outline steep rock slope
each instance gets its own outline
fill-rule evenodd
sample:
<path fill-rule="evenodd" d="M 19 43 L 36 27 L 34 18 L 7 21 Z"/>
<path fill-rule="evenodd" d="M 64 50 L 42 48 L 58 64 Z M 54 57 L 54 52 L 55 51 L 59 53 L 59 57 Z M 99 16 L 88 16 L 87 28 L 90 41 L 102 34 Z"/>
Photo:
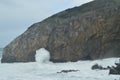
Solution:
<path fill-rule="evenodd" d="M 28 28 L 28 30 L 18 37 L 8 45 L 4 48 L 3 56 L 1 61 L 4 62 L 26 62 L 35 61 L 35 51 L 38 49 L 43 47 L 50 51 L 51 61 L 56 62 L 76 61 L 82 59 L 80 60 L 85 60 L 89 59 L 91 60 L 104 58 L 113 57 L 119 57 L 120 55 L 120 1 L 118 0 L 96 0 L 91 2 L 90 2 L 79 7 L 77 7 L 63 11 L 48 18 L 41 22 L 33 24 L 32 26 Z"/>

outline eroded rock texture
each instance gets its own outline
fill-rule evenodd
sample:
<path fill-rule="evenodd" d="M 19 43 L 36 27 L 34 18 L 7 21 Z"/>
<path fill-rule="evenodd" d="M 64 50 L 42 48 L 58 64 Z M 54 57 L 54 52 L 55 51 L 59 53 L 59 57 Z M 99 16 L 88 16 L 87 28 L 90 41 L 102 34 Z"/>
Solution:
<path fill-rule="evenodd" d="M 113 57 L 119 57 L 120 55 L 120 1 L 118 0 L 96 0 L 89 3 L 83 5 L 79 7 L 77 7 L 63 11 L 48 18 L 41 22 L 33 24 L 32 26 L 28 28 L 28 30 L 14 40 L 8 45 L 4 48 L 4 52 L 2 58 L 2 62 L 28 62 L 35 61 L 35 51 L 38 49 L 43 47 L 50 51 L 51 59 L 51 61 L 56 62 L 77 61 L 81 59 L 81 60 L 85 60 L 89 59 L 91 60 L 104 58 Z"/>

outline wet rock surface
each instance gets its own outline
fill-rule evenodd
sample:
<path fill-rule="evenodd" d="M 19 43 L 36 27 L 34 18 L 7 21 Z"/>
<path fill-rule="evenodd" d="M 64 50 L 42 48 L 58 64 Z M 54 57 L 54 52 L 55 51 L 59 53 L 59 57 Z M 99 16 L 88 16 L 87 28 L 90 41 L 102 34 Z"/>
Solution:
<path fill-rule="evenodd" d="M 117 63 L 115 68 L 113 65 L 110 69 L 109 74 L 116 75 L 120 75 L 120 63 Z"/>

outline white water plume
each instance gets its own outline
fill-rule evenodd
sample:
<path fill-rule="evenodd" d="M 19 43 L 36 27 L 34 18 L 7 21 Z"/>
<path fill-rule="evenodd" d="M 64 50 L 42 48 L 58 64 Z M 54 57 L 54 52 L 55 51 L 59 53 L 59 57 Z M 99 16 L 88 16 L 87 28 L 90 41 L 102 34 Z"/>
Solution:
<path fill-rule="evenodd" d="M 36 53 L 35 58 L 36 62 L 42 63 L 46 63 L 49 62 L 50 58 L 50 55 L 49 50 L 48 52 L 45 48 L 41 48 L 38 50 L 36 50 Z"/>

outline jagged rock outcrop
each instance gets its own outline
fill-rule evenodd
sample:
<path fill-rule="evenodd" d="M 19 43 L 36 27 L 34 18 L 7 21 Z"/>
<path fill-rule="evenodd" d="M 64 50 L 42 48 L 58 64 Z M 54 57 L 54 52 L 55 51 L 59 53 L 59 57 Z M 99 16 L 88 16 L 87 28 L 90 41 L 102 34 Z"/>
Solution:
<path fill-rule="evenodd" d="M 35 51 L 38 49 L 43 47 L 50 51 L 51 58 L 50 60 L 54 62 L 55 62 L 76 61 L 81 59 L 84 60 L 90 59 L 91 60 L 104 58 L 113 57 L 119 57 L 120 55 L 120 1 L 118 0 L 97 0 L 90 2 L 79 7 L 77 7 L 63 11 L 48 18 L 41 22 L 33 24 L 32 26 L 28 28 L 28 30 L 18 37 L 8 45 L 4 48 L 4 51 L 2 57 L 2 62 L 24 62 L 35 61 Z"/>
<path fill-rule="evenodd" d="M 116 75 L 120 75 L 120 63 L 115 63 L 116 67 L 112 66 L 111 68 L 110 66 L 109 74 Z"/>

